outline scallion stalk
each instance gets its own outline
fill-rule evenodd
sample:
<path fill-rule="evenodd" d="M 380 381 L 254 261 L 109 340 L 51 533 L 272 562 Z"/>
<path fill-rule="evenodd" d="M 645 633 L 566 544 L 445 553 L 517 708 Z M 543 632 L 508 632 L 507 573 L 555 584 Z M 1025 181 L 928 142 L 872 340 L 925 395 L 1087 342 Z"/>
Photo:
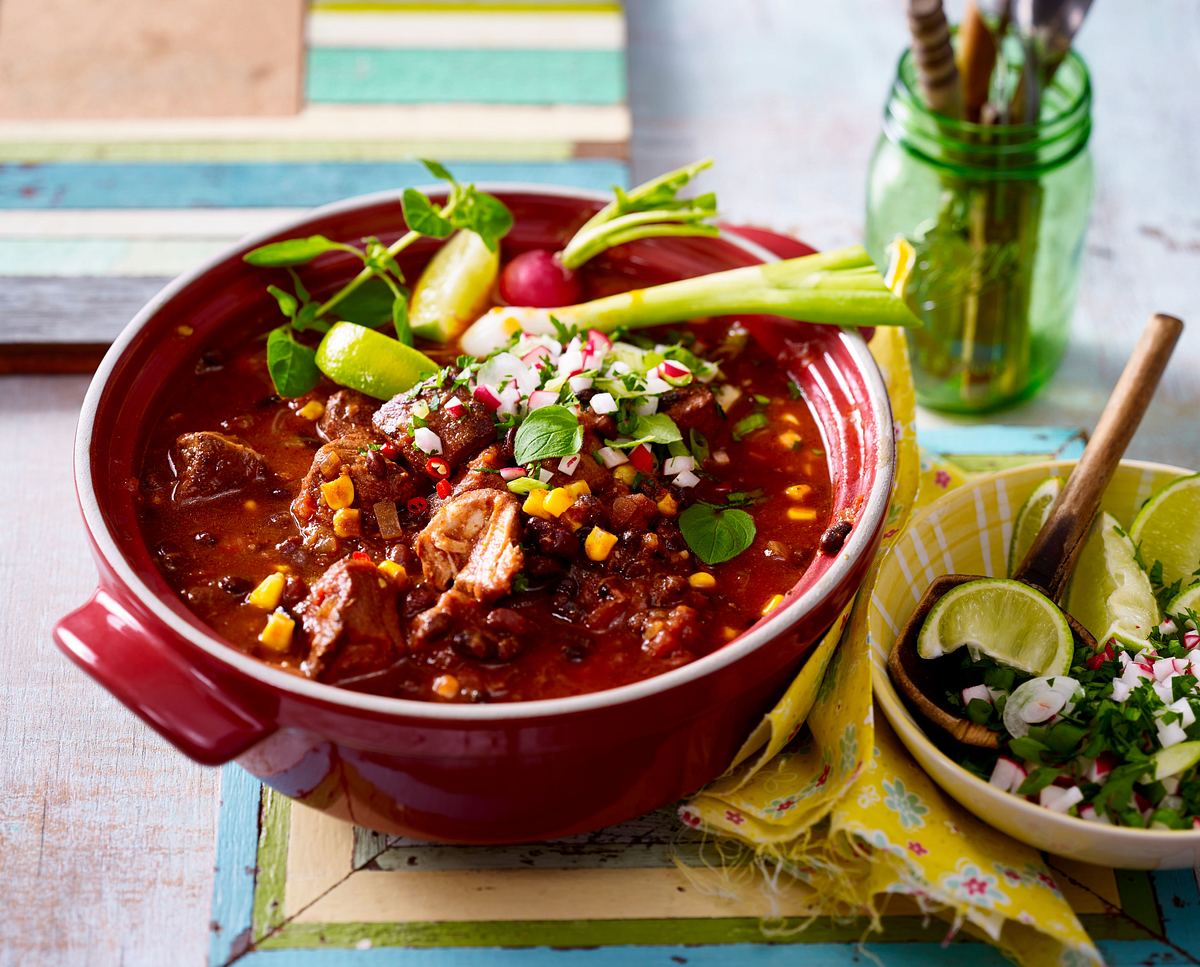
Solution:
<path fill-rule="evenodd" d="M 618 328 L 641 328 L 708 316 L 739 314 L 772 314 L 814 323 L 851 327 L 897 326 L 912 327 L 921 325 L 902 300 L 912 261 L 908 246 L 894 247 L 886 281 L 862 246 L 851 246 L 798 258 L 750 266 L 618 294 L 580 304 L 558 308 L 497 307 L 484 314 L 462 335 L 462 351 L 480 357 L 506 344 L 517 331 L 555 334 L 555 321 L 570 330 L 610 332 Z"/>

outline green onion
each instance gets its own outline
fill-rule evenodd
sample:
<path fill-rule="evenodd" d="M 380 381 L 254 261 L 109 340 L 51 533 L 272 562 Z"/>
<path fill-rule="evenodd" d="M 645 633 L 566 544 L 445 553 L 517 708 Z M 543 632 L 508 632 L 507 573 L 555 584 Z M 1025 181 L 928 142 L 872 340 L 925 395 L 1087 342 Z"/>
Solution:
<path fill-rule="evenodd" d="M 769 426 L 769 420 L 765 413 L 757 412 L 749 415 L 736 422 L 731 429 L 735 441 L 739 441 L 754 431 Z"/>

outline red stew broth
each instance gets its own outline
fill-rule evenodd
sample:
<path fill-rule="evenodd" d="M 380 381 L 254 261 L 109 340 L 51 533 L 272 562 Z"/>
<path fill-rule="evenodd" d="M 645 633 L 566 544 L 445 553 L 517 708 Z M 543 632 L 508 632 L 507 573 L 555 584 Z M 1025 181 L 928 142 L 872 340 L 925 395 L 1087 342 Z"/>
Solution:
<path fill-rule="evenodd" d="M 795 585 L 813 559 L 830 520 L 831 487 L 820 433 L 808 407 L 776 360 L 751 341 L 731 361 L 722 359 L 723 381 L 741 390 L 710 450 L 729 455 L 725 465 L 705 464 L 711 475 L 685 497 L 723 504 L 732 492 L 754 495 L 744 509 L 754 516 L 757 532 L 752 547 L 730 561 L 704 569 L 693 559 L 663 564 L 662 573 L 680 576 L 707 569 L 717 582 L 711 590 L 688 586 L 680 600 L 699 610 L 699 630 L 684 647 L 658 653 L 648 648 L 620 604 L 604 602 L 603 565 L 581 564 L 597 574 L 584 611 L 550 581 L 535 581 L 495 603 L 528 620 L 520 652 L 509 661 L 482 660 L 450 646 L 409 654 L 373 674 L 332 682 L 358 690 L 412 699 L 441 700 L 433 685 L 442 676 L 453 676 L 459 690 L 449 701 L 533 700 L 591 692 L 641 680 L 689 662 L 718 648 L 760 620 L 766 608 Z M 232 646 L 298 675 L 305 649 L 299 621 L 292 651 L 280 657 L 257 643 L 266 615 L 245 597 L 267 575 L 280 568 L 311 586 L 334 561 L 357 550 L 378 563 L 388 557 L 388 544 L 377 535 L 347 540 L 334 558 L 295 552 L 296 525 L 290 506 L 320 444 L 312 421 L 295 412 L 311 399 L 322 400 L 338 388 L 326 381 L 300 401 L 276 398 L 266 368 L 262 335 L 238 345 L 215 347 L 197 358 L 194 378 L 181 380 L 149 437 L 141 478 L 142 529 L 168 581 L 186 605 Z M 260 453 L 276 478 L 269 485 L 184 507 L 173 501 L 172 448 L 180 434 L 210 429 L 237 437 Z M 729 337 L 729 323 L 717 321 L 695 327 L 698 355 L 709 355 Z M 755 411 L 765 414 L 768 424 L 735 442 L 730 428 Z M 414 583 L 422 576 L 411 557 L 408 569 Z M 421 481 L 431 499 L 434 482 Z"/>

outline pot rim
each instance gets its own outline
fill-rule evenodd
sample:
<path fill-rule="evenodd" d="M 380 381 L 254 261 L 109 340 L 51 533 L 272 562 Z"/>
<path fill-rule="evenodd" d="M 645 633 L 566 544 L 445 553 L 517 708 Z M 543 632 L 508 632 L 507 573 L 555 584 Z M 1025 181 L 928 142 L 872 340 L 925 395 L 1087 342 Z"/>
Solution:
<path fill-rule="evenodd" d="M 98 553 L 122 583 L 157 620 L 211 658 L 262 686 L 344 709 L 447 722 L 492 722 L 563 716 L 627 704 L 713 674 L 786 632 L 812 611 L 843 582 L 869 548 L 884 521 L 890 497 L 894 469 L 895 449 L 890 403 L 880 370 L 861 335 L 855 330 L 841 330 L 838 336 L 862 373 L 868 401 L 879 428 L 879 450 L 875 460 L 875 479 L 858 523 L 832 566 L 803 594 L 779 609 L 775 615 L 737 640 L 683 666 L 637 682 L 586 694 L 530 701 L 472 705 L 443 704 L 361 693 L 298 677 L 272 667 L 244 653 L 165 606 L 128 563 L 103 518 L 92 479 L 91 460 L 96 411 L 117 363 L 136 335 L 151 322 L 165 303 L 236 253 L 320 218 L 396 200 L 399 190 L 387 190 L 354 196 L 309 210 L 270 229 L 244 237 L 194 269 L 173 279 L 136 313 L 105 354 L 91 382 L 81 408 L 73 455 L 76 490 L 84 521 Z M 603 192 L 516 182 L 489 182 L 478 186 L 489 193 L 521 193 L 590 201 L 608 201 Z M 779 259 L 760 245 L 732 232 L 721 238 L 766 263 Z M 431 194 L 444 193 L 444 186 L 424 186 L 419 189 Z"/>

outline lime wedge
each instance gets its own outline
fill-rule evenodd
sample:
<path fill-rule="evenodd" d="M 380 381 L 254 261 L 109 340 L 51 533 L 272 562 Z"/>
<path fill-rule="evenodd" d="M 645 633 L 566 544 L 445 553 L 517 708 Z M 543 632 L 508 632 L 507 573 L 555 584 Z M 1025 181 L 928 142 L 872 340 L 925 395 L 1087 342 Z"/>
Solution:
<path fill-rule="evenodd" d="M 488 307 L 499 272 L 499 251 L 490 251 L 477 234 L 463 230 L 451 237 L 435 254 L 419 278 L 411 297 L 409 319 L 414 334 L 438 342 L 447 342 L 458 335 Z"/>
<path fill-rule="evenodd" d="M 1185 588 L 1175 597 L 1170 601 L 1165 610 L 1165 616 L 1185 615 L 1188 610 L 1200 612 L 1200 581 Z"/>
<path fill-rule="evenodd" d="M 1041 529 L 1048 517 L 1050 509 L 1063 487 L 1063 480 L 1057 476 L 1046 480 L 1037 487 L 1026 500 L 1017 514 L 1010 542 L 1008 556 L 1008 576 L 1012 576 L 1023 561 L 1037 534 Z"/>
<path fill-rule="evenodd" d="M 1073 655 L 1073 638 L 1066 618 L 1053 602 L 1033 588 L 1014 580 L 986 578 L 959 585 L 937 601 L 926 618 L 918 639 L 918 653 L 923 658 L 937 658 L 966 646 L 978 653 L 1027 674 L 1038 676 L 1064 675 L 1069 671 Z"/>
<path fill-rule="evenodd" d="M 1070 588 L 1068 610 L 1101 644 L 1113 637 L 1132 648 L 1143 649 L 1149 646 L 1148 635 L 1159 623 L 1158 606 L 1148 578 L 1137 561 L 1134 543 L 1110 514 L 1102 513 L 1094 523 L 1076 568 Z"/>
<path fill-rule="evenodd" d="M 1137 514 L 1130 529 L 1130 536 L 1135 544 L 1140 546 L 1142 560 L 1150 567 L 1158 560 L 1163 565 L 1163 583 L 1168 586 L 1181 579 L 1189 582 L 1200 563 L 1200 473 L 1175 480 L 1152 497 Z"/>
<path fill-rule="evenodd" d="M 1158 781 L 1185 771 L 1200 763 L 1200 741 L 1185 741 L 1169 747 L 1161 749 L 1152 756 L 1154 781 Z"/>
<path fill-rule="evenodd" d="M 383 334 L 356 324 L 343 321 L 335 324 L 325 335 L 317 349 L 316 362 L 319 369 L 334 382 L 385 401 L 410 388 L 421 380 L 436 373 L 439 368 L 437 364 L 419 351 Z"/>

